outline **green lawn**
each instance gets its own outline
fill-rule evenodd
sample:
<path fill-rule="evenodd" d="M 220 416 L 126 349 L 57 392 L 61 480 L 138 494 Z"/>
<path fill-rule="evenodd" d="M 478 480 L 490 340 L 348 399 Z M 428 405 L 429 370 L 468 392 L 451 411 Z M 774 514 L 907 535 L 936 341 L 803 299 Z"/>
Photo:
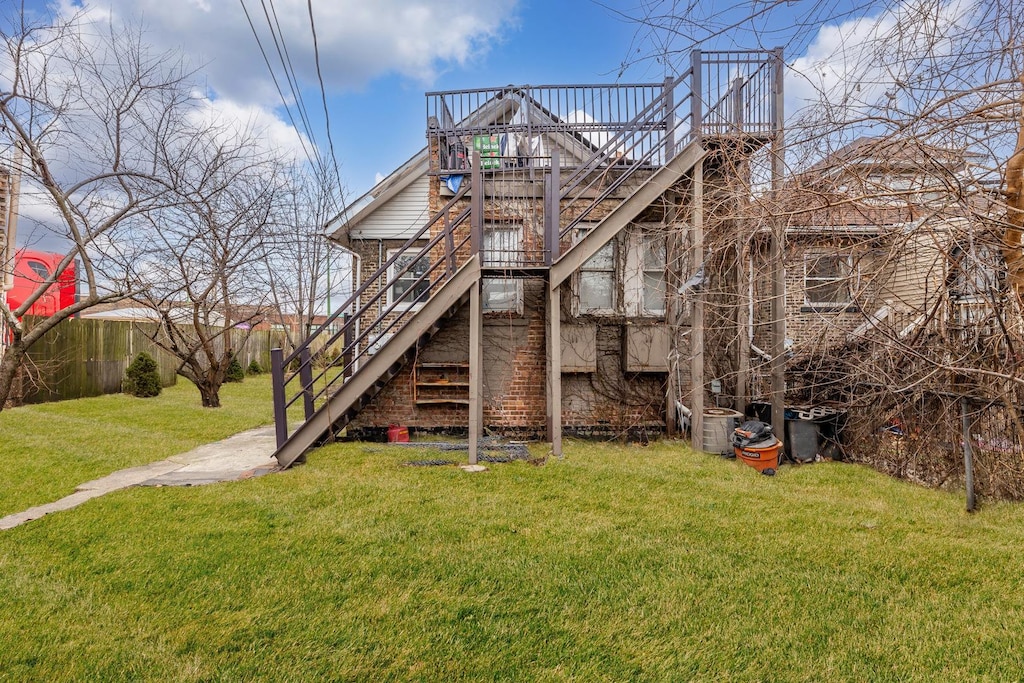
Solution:
<path fill-rule="evenodd" d="M 269 376 L 248 377 L 243 383 L 226 384 L 222 389 L 222 408 L 202 409 L 198 392 L 191 383 L 181 380 L 155 398 L 141 399 L 122 394 L 87 399 L 32 405 L 0 411 L 0 517 L 71 494 L 77 485 L 123 468 L 156 461 L 239 432 L 272 422 Z"/>
<path fill-rule="evenodd" d="M 759 476 L 750 468 L 665 442 L 645 448 L 569 442 L 562 461 L 494 465 L 484 474 L 467 474 L 453 467 L 405 467 L 401 462 L 428 455 L 376 445 L 340 444 L 315 451 L 308 464 L 280 475 L 197 488 L 127 489 L 0 534 L 0 680 L 215 680 L 632 681 L 729 680 L 886 681 L 1018 680 L 1024 671 L 1024 508 L 992 504 L 969 516 L 958 496 L 913 487 L 860 467 L 836 464 L 783 468 L 775 478 Z M 181 401 L 183 439 L 199 438 L 197 421 L 210 415 Z M 39 473 L 5 461 L 5 483 Z M 47 456 L 52 478 L 67 479 L 65 460 Z M 67 465 L 79 471 L 123 464 L 111 455 L 101 465 Z M 127 409 L 114 422 L 135 424 Z"/>

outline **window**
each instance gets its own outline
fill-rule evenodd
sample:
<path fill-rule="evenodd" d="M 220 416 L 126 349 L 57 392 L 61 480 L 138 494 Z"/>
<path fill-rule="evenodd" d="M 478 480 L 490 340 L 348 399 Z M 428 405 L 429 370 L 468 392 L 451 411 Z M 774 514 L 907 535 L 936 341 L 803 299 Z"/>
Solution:
<path fill-rule="evenodd" d="M 522 227 L 498 226 L 489 223 L 484 227 L 483 240 L 483 265 L 492 267 L 499 266 L 519 266 L 522 262 Z"/>
<path fill-rule="evenodd" d="M 606 244 L 591 257 L 580 269 L 579 276 L 579 310 L 581 314 L 594 313 L 613 313 L 616 309 L 616 253 L 617 241 L 613 239 Z"/>
<path fill-rule="evenodd" d="M 664 316 L 666 309 L 666 239 L 659 226 L 647 226 L 628 229 L 603 247 L 581 267 L 578 278 L 579 314 L 619 314 L 627 316 Z M 580 236 L 587 233 L 581 229 Z"/>
<path fill-rule="evenodd" d="M 413 308 L 421 305 L 429 296 L 430 283 L 428 276 L 417 282 L 419 278 L 427 273 L 429 266 L 429 258 L 424 256 L 413 262 L 418 252 L 411 249 L 400 254 L 388 269 L 388 303 L 403 308 Z M 387 252 L 389 260 L 394 254 L 399 254 L 400 250 L 395 249 Z M 413 264 L 405 272 L 401 272 L 408 264 Z"/>
<path fill-rule="evenodd" d="M 664 315 L 666 310 L 666 288 L 665 279 L 666 257 L 666 241 L 664 236 L 650 231 L 640 233 L 642 248 L 642 269 L 643 275 L 642 310 L 645 315 Z"/>
<path fill-rule="evenodd" d="M 498 226 L 489 224 L 484 226 L 483 241 L 483 263 L 488 266 L 516 266 L 522 262 L 522 226 Z M 521 312 L 523 305 L 523 285 L 521 280 L 516 278 L 484 278 L 482 285 L 482 307 L 485 312 Z"/>
<path fill-rule="evenodd" d="M 805 302 L 807 306 L 818 308 L 845 308 L 851 303 L 850 282 L 853 271 L 850 257 L 846 255 L 830 254 L 805 255 L 804 269 Z"/>
<path fill-rule="evenodd" d="M 28 266 L 39 279 L 39 282 L 43 282 L 50 276 L 50 272 L 46 265 L 40 261 L 32 260 L 31 259 L 26 261 Z"/>

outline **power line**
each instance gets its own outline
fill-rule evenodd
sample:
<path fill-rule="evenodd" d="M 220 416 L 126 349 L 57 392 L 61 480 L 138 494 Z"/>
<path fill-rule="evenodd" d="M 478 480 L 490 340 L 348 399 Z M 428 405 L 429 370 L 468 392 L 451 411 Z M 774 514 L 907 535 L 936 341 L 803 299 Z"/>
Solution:
<path fill-rule="evenodd" d="M 255 39 L 268 69 L 292 127 L 298 132 L 300 128 L 296 123 L 283 91 L 278 80 L 245 4 L 245 0 L 239 0 Z M 314 159 L 315 155 L 311 154 L 301 134 L 298 137 L 303 150 L 306 157 L 312 165 L 317 165 L 318 161 Z"/>
<path fill-rule="evenodd" d="M 304 127 L 305 132 L 313 144 L 318 163 L 323 163 L 316 145 L 316 139 L 309 121 L 307 110 L 298 85 L 298 79 L 292 66 L 283 31 L 282 32 L 272 0 L 270 0 L 270 13 L 267 8 L 267 0 L 260 0 L 271 36 L 274 42 L 275 47 Z M 274 16 L 271 21 L 271 12 Z"/>
<path fill-rule="evenodd" d="M 319 56 L 318 42 L 312 6 L 312 0 L 307 0 L 307 5 L 313 42 L 316 69 L 321 95 L 321 99 L 325 117 L 325 125 L 332 168 L 338 184 L 338 190 L 343 212 L 346 208 L 342 191 L 342 184 L 333 142 L 329 112 Z"/>

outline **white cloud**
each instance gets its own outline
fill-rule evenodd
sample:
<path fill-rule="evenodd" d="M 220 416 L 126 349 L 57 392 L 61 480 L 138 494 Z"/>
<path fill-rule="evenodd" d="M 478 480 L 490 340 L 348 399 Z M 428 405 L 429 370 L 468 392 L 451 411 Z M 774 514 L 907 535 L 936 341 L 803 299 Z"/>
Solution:
<path fill-rule="evenodd" d="M 516 0 L 477 0 L 467 3 L 438 0 L 334 0 L 313 4 L 323 79 L 329 89 L 358 89 L 377 77 L 394 72 L 427 84 L 448 66 L 463 64 L 486 52 L 515 19 Z M 237 102 L 277 106 L 280 100 L 240 3 L 228 1 L 104 0 L 103 5 L 86 3 L 86 13 L 102 21 L 110 14 L 117 20 L 140 19 L 148 30 L 146 38 L 160 49 L 183 48 L 195 57 L 214 92 Z M 301 83 L 308 85 L 316 83 L 313 43 L 306 0 L 278 0 L 265 6 L 277 11 L 269 19 L 281 28 L 287 53 Z M 262 3 L 257 0 L 244 0 L 271 63 L 281 77 L 280 59 L 269 30 Z M 81 11 L 64 0 L 62 13 Z M 290 96 L 287 82 L 281 81 L 282 89 Z"/>
<path fill-rule="evenodd" d="M 208 124 L 214 126 L 222 126 L 226 135 L 239 135 L 246 132 L 253 133 L 264 152 L 273 152 L 282 160 L 302 162 L 306 157 L 305 149 L 312 150 L 308 139 L 289 124 L 280 119 L 274 112 L 257 105 L 243 105 L 227 99 L 200 98 L 200 106 L 189 114 L 195 124 Z"/>
<path fill-rule="evenodd" d="M 949 55 L 952 43 L 950 36 L 969 22 L 973 6 L 972 0 L 907 0 L 895 4 L 876 14 L 821 27 L 805 54 L 792 62 L 785 81 L 786 111 L 791 115 L 800 111 L 825 107 L 838 114 L 877 107 L 891 98 L 894 102 L 900 98 L 899 89 L 919 65 Z"/>

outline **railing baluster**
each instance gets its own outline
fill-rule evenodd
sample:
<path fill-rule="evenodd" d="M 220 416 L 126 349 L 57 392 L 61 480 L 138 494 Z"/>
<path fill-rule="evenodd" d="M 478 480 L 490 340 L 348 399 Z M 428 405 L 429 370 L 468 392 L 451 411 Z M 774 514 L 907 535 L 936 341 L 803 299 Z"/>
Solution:
<path fill-rule="evenodd" d="M 300 353 L 300 382 L 302 386 L 302 391 L 304 399 L 304 414 L 306 420 L 310 419 L 314 412 L 313 387 L 313 380 L 310 351 L 308 347 L 304 347 Z"/>

